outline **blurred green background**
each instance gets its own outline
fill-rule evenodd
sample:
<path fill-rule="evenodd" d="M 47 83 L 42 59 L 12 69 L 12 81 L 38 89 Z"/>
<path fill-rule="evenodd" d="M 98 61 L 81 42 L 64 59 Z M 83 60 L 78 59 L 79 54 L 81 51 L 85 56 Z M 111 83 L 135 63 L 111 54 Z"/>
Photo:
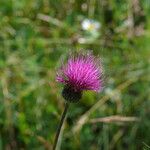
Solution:
<path fill-rule="evenodd" d="M 64 107 L 64 101 L 61 96 L 62 86 L 55 82 L 56 68 L 60 66 L 62 58 L 65 58 L 69 51 L 89 50 L 93 50 L 94 54 L 101 56 L 104 70 L 104 88 L 101 93 L 85 92 L 80 103 L 71 105 L 65 125 L 63 136 L 61 136 L 61 150 L 146 150 L 150 149 L 150 75 L 150 12 L 150 0 L 45 0 L 0 0 L 0 150 L 38 150 L 51 149 L 60 117 Z"/>

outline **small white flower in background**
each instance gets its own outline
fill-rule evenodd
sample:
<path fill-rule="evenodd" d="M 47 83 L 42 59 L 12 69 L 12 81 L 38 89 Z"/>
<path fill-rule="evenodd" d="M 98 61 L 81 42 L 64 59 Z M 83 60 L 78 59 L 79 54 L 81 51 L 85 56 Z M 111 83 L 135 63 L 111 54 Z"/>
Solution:
<path fill-rule="evenodd" d="M 89 31 L 90 32 L 97 31 L 101 26 L 101 24 L 97 21 L 89 19 L 84 19 L 81 24 L 83 30 Z"/>
<path fill-rule="evenodd" d="M 100 22 L 90 19 L 85 19 L 81 22 L 81 26 L 82 30 L 86 31 L 80 34 L 82 34 L 82 37 L 78 39 L 78 42 L 82 44 L 87 43 L 92 43 L 100 36 L 100 32 L 99 30 L 101 26 Z"/>
<path fill-rule="evenodd" d="M 123 23 L 123 26 L 126 27 L 132 27 L 133 26 L 133 22 L 131 18 L 126 19 Z"/>

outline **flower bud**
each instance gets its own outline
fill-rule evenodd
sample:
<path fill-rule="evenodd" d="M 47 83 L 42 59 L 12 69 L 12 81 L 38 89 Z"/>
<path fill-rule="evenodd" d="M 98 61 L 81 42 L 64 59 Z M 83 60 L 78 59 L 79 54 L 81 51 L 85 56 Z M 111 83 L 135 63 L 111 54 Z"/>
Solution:
<path fill-rule="evenodd" d="M 65 100 L 69 102 L 75 103 L 79 101 L 82 97 L 82 92 L 80 91 L 76 91 L 70 87 L 68 86 L 64 86 L 64 89 L 62 91 L 62 95 Z"/>

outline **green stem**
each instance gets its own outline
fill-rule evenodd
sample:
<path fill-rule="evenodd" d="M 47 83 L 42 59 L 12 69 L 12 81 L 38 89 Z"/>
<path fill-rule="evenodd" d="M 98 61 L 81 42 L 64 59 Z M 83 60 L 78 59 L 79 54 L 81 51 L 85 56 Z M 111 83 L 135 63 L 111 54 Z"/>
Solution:
<path fill-rule="evenodd" d="M 62 114 L 61 118 L 57 131 L 55 138 L 54 145 L 53 146 L 53 150 L 56 150 L 56 148 L 58 141 L 61 130 L 63 124 L 67 113 L 67 111 L 69 107 L 69 103 L 67 101 L 65 104 L 65 108 Z"/>

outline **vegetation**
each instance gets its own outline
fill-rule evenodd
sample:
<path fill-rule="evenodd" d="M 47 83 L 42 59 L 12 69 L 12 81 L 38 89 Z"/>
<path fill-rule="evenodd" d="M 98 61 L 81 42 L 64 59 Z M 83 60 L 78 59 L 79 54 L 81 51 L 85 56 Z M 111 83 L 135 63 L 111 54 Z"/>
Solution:
<path fill-rule="evenodd" d="M 61 65 L 61 60 L 65 58 L 69 51 L 89 50 L 93 50 L 95 55 L 99 55 L 102 59 L 104 71 L 104 88 L 101 93 L 85 92 L 81 101 L 77 104 L 71 104 L 63 133 L 61 137 L 61 150 L 101 150 L 123 150 L 127 149 L 132 150 L 150 149 L 150 77 L 150 58 L 150 0 L 88 0 L 90 1 L 73 0 L 0 0 L 0 150 L 15 150 L 19 149 L 30 150 L 38 150 L 51 149 L 61 114 L 64 108 L 64 101 L 61 95 L 62 86 L 55 81 L 56 69 Z M 83 29 L 82 22 L 86 19 L 94 20 L 100 24 L 97 30 L 92 26 L 87 29 Z"/>

